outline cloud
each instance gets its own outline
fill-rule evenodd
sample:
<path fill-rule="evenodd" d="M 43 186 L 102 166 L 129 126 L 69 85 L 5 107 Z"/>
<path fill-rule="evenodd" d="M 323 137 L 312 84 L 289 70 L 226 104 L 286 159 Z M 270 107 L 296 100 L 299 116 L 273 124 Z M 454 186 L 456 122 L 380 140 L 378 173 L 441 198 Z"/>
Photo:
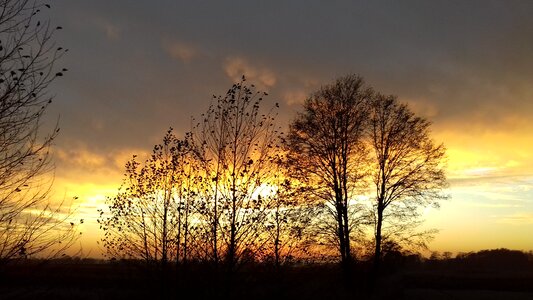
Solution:
<path fill-rule="evenodd" d="M 281 97 L 285 102 L 289 106 L 295 105 L 299 105 L 303 104 L 306 98 L 319 88 L 320 84 L 320 80 L 308 78 L 303 75 L 299 74 L 297 78 L 292 77 L 284 78 L 285 83 L 284 85 L 284 89 L 281 93 Z"/>
<path fill-rule="evenodd" d="M 55 152 L 55 156 L 62 164 L 66 164 L 70 167 L 90 169 L 96 169 L 101 168 L 106 166 L 106 160 L 105 156 L 92 152 L 82 146 L 83 147 L 77 148 L 58 148 Z"/>
<path fill-rule="evenodd" d="M 255 66 L 251 64 L 243 58 L 237 57 L 230 57 L 226 59 L 223 67 L 226 75 L 234 81 L 239 81 L 243 75 L 249 80 L 253 82 L 261 88 L 266 89 L 273 87 L 277 83 L 277 78 L 273 71 L 265 67 L 259 66 Z"/>
<path fill-rule="evenodd" d="M 109 39 L 113 39 L 114 40 L 118 39 L 121 33 L 121 29 L 118 27 L 112 24 L 108 24 L 110 23 L 106 24 L 105 25 L 105 29 L 106 35 Z"/>
<path fill-rule="evenodd" d="M 198 49 L 194 46 L 190 44 L 178 41 L 164 41 L 162 46 L 165 51 L 171 58 L 179 60 L 184 63 L 188 63 L 197 57 L 198 57 L 199 53 Z"/>
<path fill-rule="evenodd" d="M 306 98 L 308 97 L 309 93 L 302 89 L 295 89 L 297 90 L 292 90 L 286 91 L 282 93 L 282 98 L 286 103 L 288 105 L 296 105 L 303 104 Z"/>
<path fill-rule="evenodd" d="M 498 218 L 496 222 L 501 224 L 516 225 L 528 225 L 533 224 L 533 212 L 519 212 L 521 213 L 516 213 L 501 217 Z"/>
<path fill-rule="evenodd" d="M 105 34 L 108 39 L 113 40 L 118 40 L 120 37 L 122 32 L 122 28 L 117 25 L 110 22 L 106 20 L 99 18 L 94 21 L 95 24 L 99 29 L 101 31 Z"/>
<path fill-rule="evenodd" d="M 73 143 L 75 144 L 55 149 L 54 154 L 57 165 L 56 172 L 58 176 L 75 178 L 78 180 L 84 179 L 89 182 L 100 181 L 105 182 L 106 178 L 111 175 L 116 176 L 123 173 L 125 164 L 133 155 L 137 155 L 138 161 L 143 162 L 148 157 L 149 153 L 146 149 L 118 148 L 108 152 L 102 152 L 98 149 L 92 149 L 89 145 L 82 143 Z"/>
<path fill-rule="evenodd" d="M 438 113 L 438 108 L 436 104 L 431 102 L 427 99 L 421 98 L 417 98 L 419 99 L 410 99 L 402 100 L 407 103 L 410 109 L 416 114 L 427 118 L 431 118 L 437 115 Z"/>
<path fill-rule="evenodd" d="M 532 174 L 533 166 L 533 156 L 531 151 L 533 147 L 533 140 L 530 133 L 533 129 L 532 125 L 513 126 L 511 120 L 508 126 L 504 126 L 498 129 L 485 128 L 481 123 L 473 121 L 449 125 L 435 124 L 433 137 L 437 143 L 443 142 L 447 148 L 448 162 L 448 176 L 452 179 L 466 179 L 508 176 L 526 176 Z M 515 120 L 513 124 L 522 124 L 522 120 Z"/>
<path fill-rule="evenodd" d="M 473 202 L 471 203 L 467 203 L 465 206 L 476 208 L 521 208 L 525 206 L 521 204 L 496 203 L 489 203 L 477 202 Z"/>

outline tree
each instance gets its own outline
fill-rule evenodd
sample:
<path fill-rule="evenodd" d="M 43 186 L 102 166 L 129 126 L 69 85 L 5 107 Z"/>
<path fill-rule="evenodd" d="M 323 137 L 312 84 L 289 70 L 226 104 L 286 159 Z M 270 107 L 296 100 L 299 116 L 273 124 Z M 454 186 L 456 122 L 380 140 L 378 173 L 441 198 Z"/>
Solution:
<path fill-rule="evenodd" d="M 373 154 L 372 176 L 375 187 L 374 207 L 375 211 L 375 245 L 374 264 L 377 271 L 382 254 L 383 228 L 384 221 L 388 218 L 393 230 L 397 230 L 394 234 L 386 237 L 394 239 L 397 243 L 401 238 L 400 233 L 408 232 L 413 237 L 413 229 L 419 222 L 419 215 L 418 208 L 432 204 L 437 205 L 439 200 L 447 198 L 442 192 L 447 185 L 444 166 L 445 160 L 445 147 L 441 144 L 436 146 L 430 136 L 430 122 L 421 117 L 417 117 L 405 104 L 401 104 L 394 96 L 377 95 L 372 102 L 371 109 L 369 130 L 370 142 Z M 425 234 L 414 234 L 414 237 L 425 237 Z"/>
<path fill-rule="evenodd" d="M 186 231 L 189 226 L 190 199 L 187 194 L 189 190 L 187 157 L 189 150 L 187 141 L 177 139 L 170 129 L 165 135 L 161 144 L 155 146 L 150 157 L 142 167 L 135 155 L 126 165 L 125 180 L 117 195 L 113 198 L 108 198 L 109 212 L 100 210 L 100 217 L 98 221 L 104 231 L 103 243 L 110 257 L 139 258 L 151 263 L 156 263 L 165 267 L 170 260 L 179 260 L 180 254 L 187 258 L 187 251 L 179 248 L 187 237 Z"/>
<path fill-rule="evenodd" d="M 355 75 L 350 75 L 337 79 L 334 83 L 325 86 L 310 96 L 304 103 L 304 112 L 297 115 L 290 125 L 289 134 L 286 143 L 292 175 L 307 185 L 308 189 L 307 197 L 325 202 L 330 214 L 335 219 L 334 233 L 344 269 L 348 270 L 352 257 L 350 241 L 350 235 L 353 225 L 351 221 L 351 208 L 363 183 L 366 152 L 363 141 L 365 125 L 369 99 L 372 95 L 372 90 L 365 86 L 362 78 Z"/>
<path fill-rule="evenodd" d="M 177 210 L 178 218 L 177 222 L 178 226 L 176 241 L 177 245 L 176 254 L 176 263 L 186 263 L 191 256 L 191 250 L 195 236 L 192 234 L 194 229 L 191 220 L 193 218 L 194 208 L 196 204 L 202 179 L 197 174 L 196 170 L 198 166 L 197 162 L 190 148 L 190 135 L 187 134 L 184 141 L 180 144 L 187 149 L 183 152 L 175 157 L 174 164 L 178 165 L 178 179 L 175 186 L 178 192 L 178 197 Z M 202 249 L 206 245 L 201 245 Z"/>
<path fill-rule="evenodd" d="M 217 264 L 222 250 L 225 262 L 229 270 L 234 269 L 245 251 L 249 253 L 255 250 L 259 236 L 258 231 L 269 207 L 268 194 L 273 193 L 270 184 L 273 171 L 272 165 L 277 144 L 278 129 L 274 124 L 275 114 L 272 108 L 269 112 L 261 113 L 260 105 L 266 93 L 257 91 L 253 85 L 247 86 L 243 75 L 242 81 L 234 84 L 224 96 L 214 96 L 214 101 L 201 121 L 194 129 L 192 135 L 198 159 L 203 167 L 204 177 L 207 183 L 204 193 L 205 204 L 203 214 L 207 219 L 205 223 L 210 228 L 209 233 L 213 259 Z"/>
<path fill-rule="evenodd" d="M 21 0 L 5 0 L 0 3 L 0 192 L 0 259 L 7 259 L 52 251 L 62 250 L 73 239 L 73 226 L 64 225 L 68 216 L 63 205 L 49 202 L 49 196 L 52 180 L 47 177 L 53 168 L 49 150 L 60 128 L 53 128 L 48 135 L 43 135 L 41 128 L 43 115 L 52 101 L 52 96 L 48 95 L 48 87 L 58 76 L 62 76 L 66 69 L 58 69 L 55 64 L 67 50 L 57 47 L 52 39 L 54 34 L 60 27 L 53 28 L 49 20 L 40 19 L 41 10 L 50 6 L 39 1 Z"/>
<path fill-rule="evenodd" d="M 293 180 L 289 180 L 287 174 L 282 170 L 286 167 L 280 154 L 280 161 L 279 168 L 276 172 L 274 185 L 276 190 L 272 196 L 270 209 L 263 223 L 264 227 L 260 232 L 266 236 L 264 240 L 266 246 L 264 250 L 263 261 L 272 262 L 277 270 L 284 264 L 289 262 L 296 256 L 302 257 L 308 253 L 309 245 L 313 242 L 311 229 L 313 229 L 312 222 L 316 215 L 315 210 L 298 201 L 299 191 L 300 186 Z"/>

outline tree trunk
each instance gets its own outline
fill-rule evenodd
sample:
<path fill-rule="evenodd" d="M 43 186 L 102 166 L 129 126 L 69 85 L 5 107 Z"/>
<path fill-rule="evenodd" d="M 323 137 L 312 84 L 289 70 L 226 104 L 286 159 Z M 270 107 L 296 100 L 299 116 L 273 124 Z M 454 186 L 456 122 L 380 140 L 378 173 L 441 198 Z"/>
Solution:
<path fill-rule="evenodd" d="M 231 273 L 234 269 L 236 257 L 236 199 L 233 199 L 232 208 L 231 224 L 230 229 L 230 241 L 228 249 L 227 261 L 229 270 Z"/>
<path fill-rule="evenodd" d="M 212 228 L 213 240 L 213 257 L 215 266 L 218 266 L 219 259 L 218 256 L 218 248 L 217 239 L 218 213 L 217 209 L 218 201 L 218 163 L 217 166 L 217 173 L 215 183 L 215 188 L 214 207 L 214 211 Z"/>
<path fill-rule="evenodd" d="M 189 218 L 189 201 L 187 201 L 185 209 L 185 213 L 184 227 L 184 237 L 183 252 L 182 261 L 183 263 L 187 263 L 188 257 L 188 240 L 189 230 L 188 226 L 189 226 L 188 222 Z"/>
<path fill-rule="evenodd" d="M 183 198 L 181 191 L 180 192 L 178 197 L 179 201 L 177 209 L 178 214 L 178 218 L 177 222 L 178 226 L 178 230 L 176 240 L 176 266 L 178 266 L 180 262 L 180 250 L 181 230 L 182 226 L 181 228 L 181 202 Z"/>
<path fill-rule="evenodd" d="M 349 224 L 348 211 L 347 203 L 345 204 L 343 208 L 343 219 L 344 231 L 345 247 L 346 263 L 348 268 L 349 268 L 352 261 L 351 253 L 350 236 Z M 345 198 L 346 202 L 348 201 Z"/>
<path fill-rule="evenodd" d="M 337 221 L 338 231 L 339 245 L 341 256 L 341 264 L 344 266 L 346 263 L 346 258 L 347 260 L 346 253 L 345 236 L 343 222 L 342 210 L 341 206 L 338 202 L 337 205 Z"/>
<path fill-rule="evenodd" d="M 168 234 L 168 224 L 167 226 L 168 220 L 168 214 L 169 198 L 170 196 L 166 194 L 169 193 L 168 188 L 165 192 L 164 206 L 163 217 L 163 222 L 162 227 L 163 225 L 162 238 L 162 256 L 161 261 L 163 268 L 166 267 L 167 262 L 168 258 L 167 256 L 168 240 L 167 236 Z"/>
<path fill-rule="evenodd" d="M 381 248 L 382 234 L 381 234 L 383 218 L 383 206 L 381 202 L 379 202 L 377 211 L 378 215 L 376 230 L 375 237 L 375 245 L 374 266 L 374 271 L 376 272 L 378 271 L 381 259 Z"/>
<path fill-rule="evenodd" d="M 279 270 L 280 264 L 280 251 L 279 247 L 280 241 L 280 228 L 281 224 L 279 216 L 279 207 L 277 207 L 276 210 L 276 232 L 274 244 L 275 264 L 275 268 Z"/>

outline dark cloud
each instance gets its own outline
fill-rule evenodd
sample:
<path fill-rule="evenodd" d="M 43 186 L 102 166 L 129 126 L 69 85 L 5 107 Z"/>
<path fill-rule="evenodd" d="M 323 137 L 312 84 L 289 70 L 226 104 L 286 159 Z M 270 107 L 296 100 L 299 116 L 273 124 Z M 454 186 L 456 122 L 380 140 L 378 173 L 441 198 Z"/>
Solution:
<path fill-rule="evenodd" d="M 533 17 L 533 1 L 273 1 L 258 3 L 250 1 L 203 1 L 199 3 L 192 1 L 56 1 L 52 11 L 52 20 L 66 28 L 57 35 L 58 42 L 71 49 L 63 63 L 69 68 L 69 75 L 53 86 L 57 101 L 50 115 L 61 114 L 62 135 L 58 146 L 66 146 L 80 140 L 93 152 L 108 151 L 117 147 L 130 148 L 150 148 L 169 126 L 175 126 L 180 133 L 188 129 L 191 115 L 198 115 L 206 109 L 211 95 L 225 93 L 235 74 L 228 72 L 229 62 L 241 61 L 247 65 L 240 69 L 255 73 L 253 80 L 262 81 L 271 94 L 268 101 L 284 101 L 280 119 L 287 121 L 296 108 L 290 98 L 300 98 L 320 85 L 349 72 L 359 73 L 378 89 L 432 110 L 431 117 L 438 123 L 452 125 L 475 122 L 493 126 L 508 116 L 525 117 L 533 114 L 533 89 L 530 85 L 533 79 Z"/>

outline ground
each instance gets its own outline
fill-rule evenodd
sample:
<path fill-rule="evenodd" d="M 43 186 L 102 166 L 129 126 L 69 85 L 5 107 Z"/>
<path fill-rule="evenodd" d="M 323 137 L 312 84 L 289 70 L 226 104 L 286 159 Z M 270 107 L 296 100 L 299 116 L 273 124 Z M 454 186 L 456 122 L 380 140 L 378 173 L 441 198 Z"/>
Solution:
<path fill-rule="evenodd" d="M 233 299 L 409 299 L 533 299 L 533 269 L 530 264 L 499 266 L 488 266 L 457 260 L 385 265 L 378 279 L 372 284 L 369 268 L 364 263 L 354 266 L 350 280 L 335 264 L 311 264 L 286 267 L 278 269 L 268 265 L 258 264 L 245 267 L 231 274 L 208 265 L 192 264 L 188 266 L 170 267 L 164 272 L 160 269 L 148 268 L 137 262 L 104 261 L 67 259 L 56 261 L 17 261 L 4 266 L 0 274 L 0 299 L 88 299 L 138 299 L 183 298 L 189 296 L 195 299 L 209 299 L 223 297 Z"/>

